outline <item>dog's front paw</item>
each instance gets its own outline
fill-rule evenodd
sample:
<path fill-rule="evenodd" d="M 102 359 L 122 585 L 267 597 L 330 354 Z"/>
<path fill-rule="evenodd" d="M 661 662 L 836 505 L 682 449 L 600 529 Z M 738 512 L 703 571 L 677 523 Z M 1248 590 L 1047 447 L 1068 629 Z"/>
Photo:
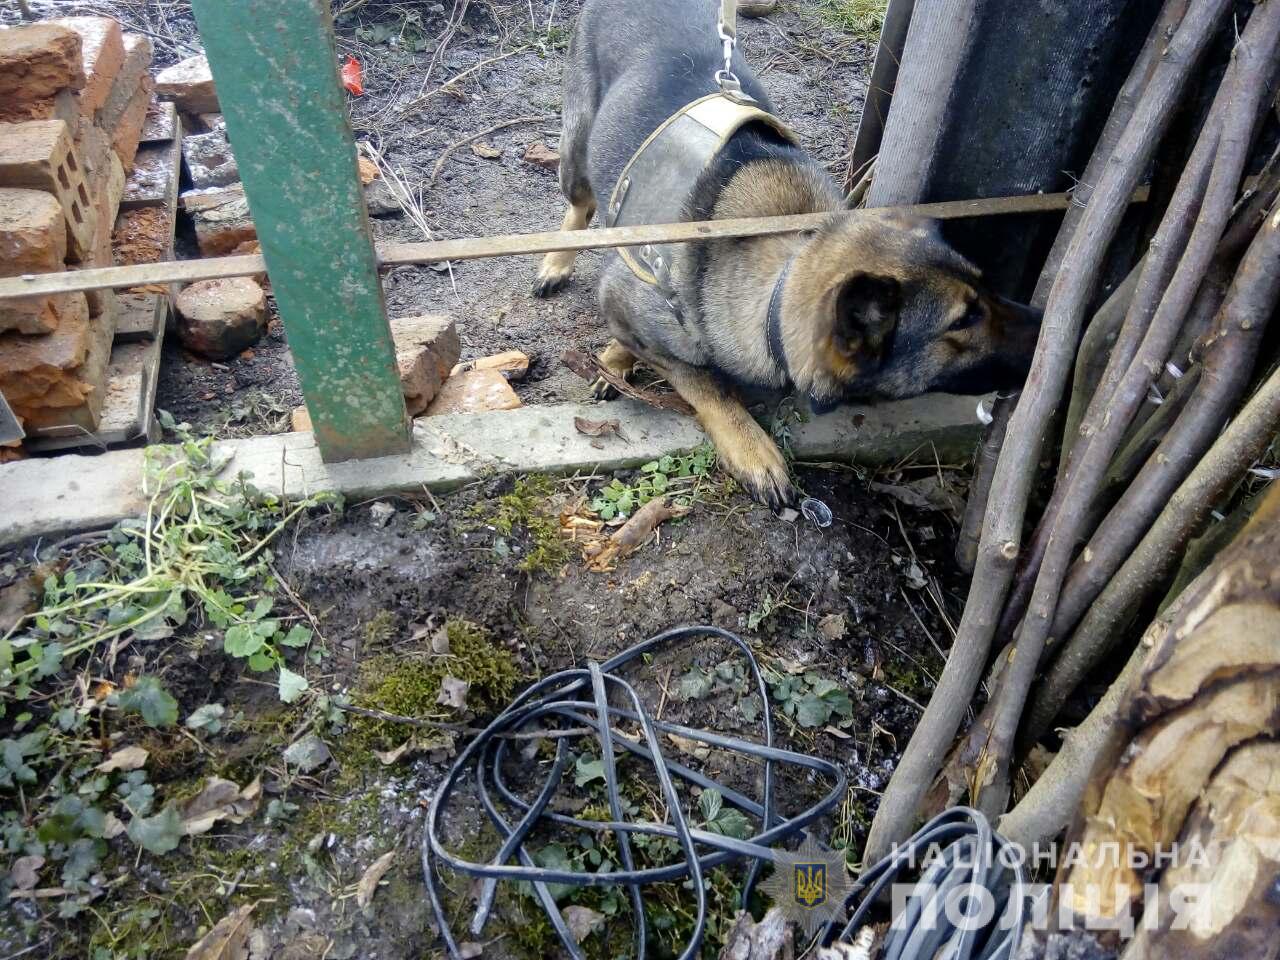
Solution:
<path fill-rule="evenodd" d="M 751 498 L 777 513 L 797 505 L 800 497 L 792 482 L 785 460 L 775 444 L 768 440 L 751 442 L 736 446 L 733 450 L 717 449 L 721 465 L 736 479 Z"/>

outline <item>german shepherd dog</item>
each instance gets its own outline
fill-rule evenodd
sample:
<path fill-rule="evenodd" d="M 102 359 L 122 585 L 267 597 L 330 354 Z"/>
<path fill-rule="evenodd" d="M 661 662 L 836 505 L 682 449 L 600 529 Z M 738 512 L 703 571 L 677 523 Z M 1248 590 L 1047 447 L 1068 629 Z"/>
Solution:
<path fill-rule="evenodd" d="M 599 358 L 608 370 L 627 377 L 638 359 L 657 372 L 694 408 L 723 465 L 756 500 L 778 511 L 798 501 L 782 453 L 737 396 L 800 393 L 819 412 L 848 401 L 906 398 L 932 391 L 974 394 L 1017 388 L 1029 367 L 1041 315 L 984 289 L 980 272 L 942 240 L 935 222 L 885 212 L 862 218 L 837 218 L 809 233 L 673 245 L 670 272 L 677 310 L 656 287 L 639 279 L 616 253 L 609 255 L 599 282 L 598 302 L 614 337 Z M 714 76 L 723 65 L 715 0 L 586 0 L 571 42 L 564 74 L 560 183 L 569 204 L 562 229 L 586 229 L 597 209 L 604 209 L 627 163 L 654 130 L 684 106 L 718 90 Z M 754 123 L 737 131 L 695 183 L 664 185 L 687 196 L 687 221 L 844 211 L 846 199 L 823 167 L 767 124 Z M 565 286 L 573 271 L 574 253 L 549 253 L 541 264 L 533 293 L 547 297 Z M 738 52 L 732 65 L 745 93 L 771 114 L 769 98 Z"/>

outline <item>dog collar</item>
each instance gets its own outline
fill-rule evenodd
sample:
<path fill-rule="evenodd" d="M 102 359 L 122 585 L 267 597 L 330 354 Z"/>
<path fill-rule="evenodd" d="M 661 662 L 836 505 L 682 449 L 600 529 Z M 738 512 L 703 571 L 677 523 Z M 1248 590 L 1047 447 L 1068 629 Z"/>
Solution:
<path fill-rule="evenodd" d="M 793 257 L 788 259 L 774 286 L 768 306 L 767 321 L 767 343 L 769 356 L 772 361 L 783 373 L 788 382 L 791 377 L 782 336 L 781 320 L 782 304 L 785 286 L 795 257 Z"/>

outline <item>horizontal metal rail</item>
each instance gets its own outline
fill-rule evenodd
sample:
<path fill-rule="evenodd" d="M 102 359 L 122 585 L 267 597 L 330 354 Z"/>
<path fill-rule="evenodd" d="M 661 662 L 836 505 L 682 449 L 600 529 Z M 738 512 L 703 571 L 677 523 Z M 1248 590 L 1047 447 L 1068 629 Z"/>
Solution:
<path fill-rule="evenodd" d="M 624 227 L 582 231 L 565 231 L 379 245 L 377 251 L 379 267 L 418 265 L 497 257 L 625 247 L 665 243 L 716 240 L 790 234 L 817 228 L 835 217 L 851 219 L 876 215 L 885 211 L 861 209 L 843 212 Z M 205 280 L 254 275 L 268 270 L 262 255 L 242 255 L 217 258 L 98 268 L 0 279 L 0 299 Z M 962 201 L 948 201 L 891 208 L 894 212 L 944 220 L 1063 211 L 1071 204 L 1071 193 L 1054 193 Z M 1144 202 L 1148 196 L 1148 187 L 1137 189 L 1132 202 Z"/>

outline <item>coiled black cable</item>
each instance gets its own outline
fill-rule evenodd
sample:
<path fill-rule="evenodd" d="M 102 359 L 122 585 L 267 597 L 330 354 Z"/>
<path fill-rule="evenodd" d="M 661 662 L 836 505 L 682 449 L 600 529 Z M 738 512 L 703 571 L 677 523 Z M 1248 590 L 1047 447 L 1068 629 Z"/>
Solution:
<path fill-rule="evenodd" d="M 670 629 L 634 646 L 602 664 L 562 671 L 532 684 L 463 749 L 431 798 L 422 843 L 422 862 L 427 891 L 443 942 L 453 959 L 462 955 L 444 909 L 437 878 L 438 864 L 483 880 L 469 931 L 479 937 L 492 910 L 498 880 L 528 881 L 569 957 L 584 960 L 547 884 L 624 887 L 632 904 L 635 957 L 645 958 L 648 934 L 641 890 L 644 884 L 689 879 L 696 901 L 696 924 L 679 960 L 689 960 L 699 954 L 706 926 L 707 905 L 703 877 L 709 869 L 744 858 L 750 862 L 741 900 L 746 903 L 763 866 L 773 861 L 772 849 L 836 809 L 848 786 L 842 768 L 825 760 L 775 747 L 768 686 L 749 646 L 733 633 L 711 625 Z M 763 704 L 763 744 L 661 721 L 649 716 L 633 686 L 617 674 L 656 648 L 673 641 L 711 636 L 732 642 L 747 660 L 754 687 Z M 957 810 L 935 820 L 885 862 L 862 875 L 847 903 L 865 897 L 839 935 L 844 940 L 858 928 L 878 895 L 910 866 L 914 855 L 932 842 L 956 845 L 956 854 L 942 870 L 950 888 L 959 882 L 981 887 L 1007 880 L 1003 911 L 1021 916 L 1023 878 L 1019 871 L 1008 881 L 991 852 L 1000 841 L 977 812 Z M 567 723 L 582 735 L 594 734 L 602 760 L 611 821 L 584 820 L 549 810 L 571 758 L 566 737 L 558 737 L 555 757 L 532 803 L 518 796 L 505 782 L 503 768 L 510 735 L 532 728 L 556 731 L 555 723 Z M 524 844 L 540 822 L 616 836 L 622 868 L 605 874 L 539 867 Z M 664 755 L 658 741 L 660 732 L 763 760 L 763 795 L 759 802 Z M 450 854 L 438 835 L 442 814 L 469 775 L 474 776 L 475 792 L 501 843 L 498 851 L 488 863 L 472 863 Z M 724 802 L 760 822 L 756 835 L 747 841 L 694 828 L 687 822 L 675 781 L 719 791 Z M 626 822 L 615 760 L 619 750 L 652 764 L 671 823 Z M 1017 945 L 1017 929 L 990 953 L 991 938 L 952 930 L 949 940 L 908 934 L 887 958 L 903 960 L 935 955 L 918 952 L 931 944 L 950 943 L 947 956 L 962 960 L 1007 960 Z M 830 778 L 831 789 L 817 802 L 792 818 L 777 815 L 773 796 L 775 764 L 794 764 Z M 684 854 L 684 862 L 637 869 L 631 845 L 632 834 L 675 839 Z M 637 740 L 624 735 L 614 725 L 622 720 L 640 727 Z M 494 791 L 519 818 L 512 823 L 494 800 Z M 619 693 L 631 709 L 609 705 L 610 688 Z M 834 922 L 824 932 L 824 943 L 835 934 Z"/>

